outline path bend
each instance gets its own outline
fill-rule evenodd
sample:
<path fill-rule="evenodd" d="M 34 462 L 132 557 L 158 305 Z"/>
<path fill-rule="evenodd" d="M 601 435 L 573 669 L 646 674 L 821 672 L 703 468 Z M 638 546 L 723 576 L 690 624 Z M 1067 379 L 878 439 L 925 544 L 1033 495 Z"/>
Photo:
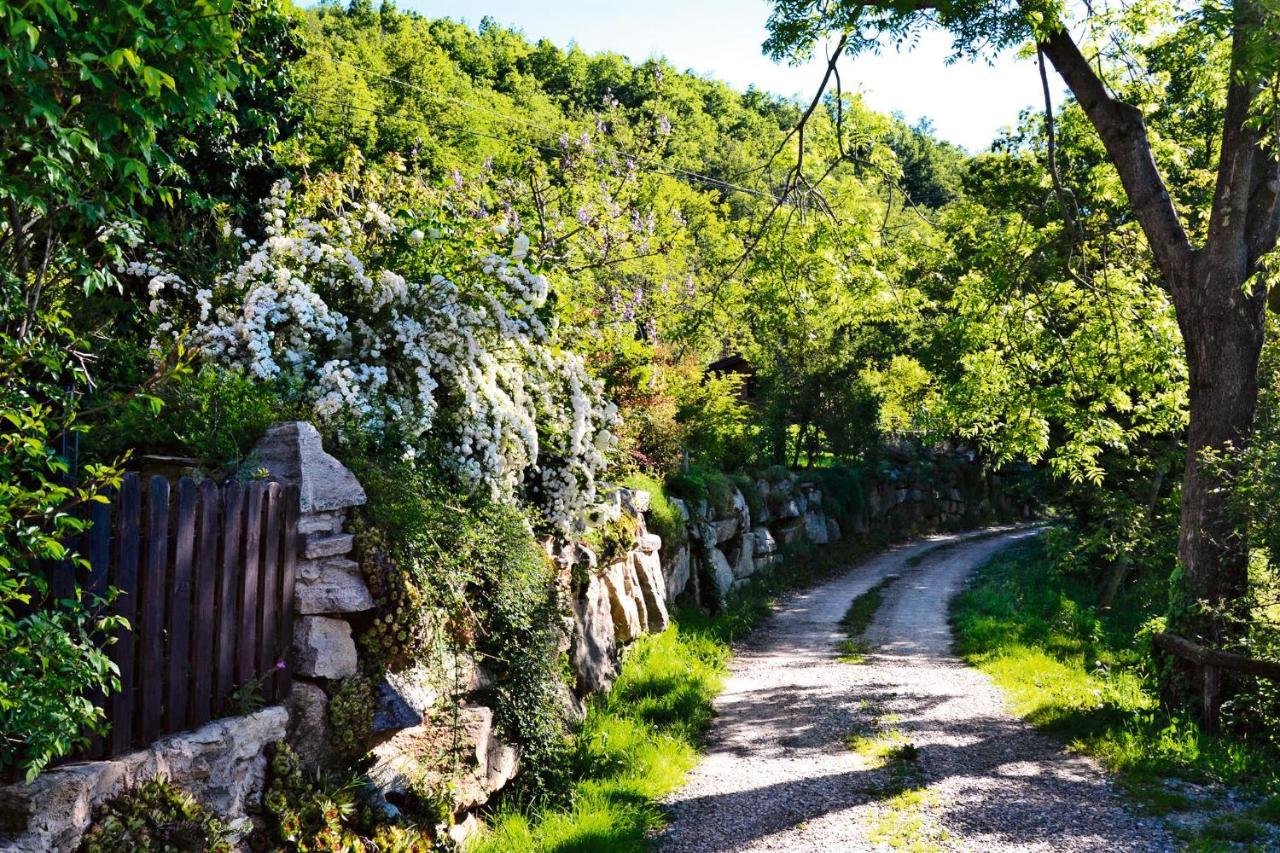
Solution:
<path fill-rule="evenodd" d="M 671 823 L 658 839 L 659 849 L 669 853 L 725 851 L 856 851 L 886 849 L 895 832 L 904 849 L 1010 851 L 1157 851 L 1174 849 L 1159 822 L 1131 814 L 1097 763 L 1067 752 L 1008 711 L 997 687 L 983 674 L 953 657 L 946 605 L 972 571 L 1001 549 L 1037 531 L 1007 528 L 924 538 L 884 553 L 819 586 L 788 598 L 737 650 L 709 732 L 707 753 L 686 784 L 664 804 Z M 862 665 L 838 662 L 835 646 L 843 636 L 838 624 L 852 600 L 891 574 L 897 575 L 865 637 L 877 647 Z M 886 777 L 891 771 L 845 745 L 850 734 L 887 731 L 918 748 L 910 786 Z M 895 798 L 906 786 L 919 792 L 906 804 Z"/>

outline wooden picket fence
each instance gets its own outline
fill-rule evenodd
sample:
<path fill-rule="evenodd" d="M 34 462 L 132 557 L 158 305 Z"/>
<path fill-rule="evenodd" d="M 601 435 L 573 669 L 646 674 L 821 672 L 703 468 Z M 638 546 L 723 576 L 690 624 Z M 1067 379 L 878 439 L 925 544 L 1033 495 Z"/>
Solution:
<path fill-rule="evenodd" d="M 122 690 L 102 699 L 111 727 L 108 736 L 96 739 L 77 759 L 115 756 L 149 744 L 161 735 L 193 728 L 230 712 L 237 689 L 253 690 L 266 703 L 284 699 L 290 688 L 290 671 L 283 666 L 292 632 L 299 499 L 297 487 L 262 482 L 217 484 L 183 477 L 173 487 L 165 477 L 154 476 L 144 485 L 138 474 L 128 474 L 110 504 L 95 504 L 79 552 L 89 563 L 88 569 L 73 570 L 65 565 L 50 573 L 50 594 L 66 598 L 78 583 L 86 593 L 101 595 L 111 588 L 118 591 L 110 608 L 133 628 L 119 631 L 107 649 L 120 671 Z"/>

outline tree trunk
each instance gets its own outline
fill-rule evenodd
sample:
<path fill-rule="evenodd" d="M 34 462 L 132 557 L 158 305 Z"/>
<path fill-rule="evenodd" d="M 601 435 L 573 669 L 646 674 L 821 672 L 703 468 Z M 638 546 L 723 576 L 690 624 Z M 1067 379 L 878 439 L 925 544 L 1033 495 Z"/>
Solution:
<path fill-rule="evenodd" d="M 1239 453 L 1249 442 L 1258 397 L 1258 365 L 1265 325 L 1265 294 L 1258 289 L 1251 293 L 1243 289 L 1248 270 L 1242 258 L 1225 258 L 1205 252 L 1195 257 L 1190 278 L 1173 289 L 1189 370 L 1190 419 L 1183 486 L 1179 546 L 1181 600 L 1174 613 L 1175 631 L 1216 648 L 1232 634 L 1231 618 L 1247 588 L 1247 540 L 1242 523 L 1231 510 L 1231 480 Z"/>

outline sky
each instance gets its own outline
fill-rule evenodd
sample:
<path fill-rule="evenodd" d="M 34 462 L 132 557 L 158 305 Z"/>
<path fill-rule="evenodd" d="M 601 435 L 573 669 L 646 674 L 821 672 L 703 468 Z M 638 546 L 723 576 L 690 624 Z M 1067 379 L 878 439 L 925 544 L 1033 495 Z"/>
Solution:
<path fill-rule="evenodd" d="M 588 52 L 613 51 L 638 62 L 662 55 L 678 68 L 708 74 L 743 90 L 751 85 L 786 96 L 801 95 L 807 102 L 822 78 L 823 58 L 798 68 L 772 62 L 762 54 L 761 45 L 767 35 L 765 24 L 771 4 L 765 0 L 454 0 L 403 0 L 397 5 L 434 17 L 449 17 L 476 25 L 486 16 L 523 31 L 532 41 L 545 37 L 563 48 L 572 41 Z M 938 135 L 975 153 L 987 147 L 1002 128 L 1016 124 L 1020 110 L 1044 103 L 1035 63 L 1006 53 L 987 61 L 946 63 L 950 43 L 945 33 L 929 32 L 909 54 L 888 48 L 882 53 L 843 61 L 841 71 L 845 88 L 862 90 L 867 103 L 879 112 L 901 112 L 910 123 L 930 118 Z"/>

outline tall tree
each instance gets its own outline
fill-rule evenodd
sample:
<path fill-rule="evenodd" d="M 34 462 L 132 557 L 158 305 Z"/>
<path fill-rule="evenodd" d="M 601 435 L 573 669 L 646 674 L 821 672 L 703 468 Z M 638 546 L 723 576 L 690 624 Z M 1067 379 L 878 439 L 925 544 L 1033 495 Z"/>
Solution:
<path fill-rule="evenodd" d="M 1259 264 L 1275 246 L 1280 228 L 1280 166 L 1275 125 L 1280 71 L 1280 11 L 1267 0 L 1245 0 L 1180 10 L 1184 18 L 1230 44 L 1224 108 L 1218 115 L 1216 186 L 1204 233 L 1192 237 L 1159 169 L 1142 110 L 1118 97 L 1109 83 L 1104 58 L 1087 56 L 1081 45 L 1131 43 L 1135 23 L 1156 29 L 1166 22 L 1110 14 L 1104 7 L 1090 6 L 1083 19 L 1071 22 L 1063 5 L 1032 0 L 900 0 L 875 4 L 838 0 L 776 0 L 767 47 L 777 58 L 807 52 L 826 35 L 839 34 L 847 50 L 870 49 L 886 40 L 903 41 L 922 28 L 942 26 L 954 34 L 956 53 L 974 54 L 985 47 L 998 49 L 1030 42 L 1053 65 L 1093 125 L 1122 183 L 1134 217 L 1141 226 L 1175 308 L 1184 342 L 1190 383 L 1190 417 L 1179 543 L 1181 608 L 1175 608 L 1176 627 L 1214 643 L 1228 640 L 1235 610 L 1247 587 L 1247 545 L 1231 512 L 1225 483 L 1231 468 L 1208 462 L 1248 443 L 1257 404 L 1259 356 L 1263 342 L 1266 295 Z M 1071 30 L 1076 25 L 1092 38 L 1078 40 Z"/>

